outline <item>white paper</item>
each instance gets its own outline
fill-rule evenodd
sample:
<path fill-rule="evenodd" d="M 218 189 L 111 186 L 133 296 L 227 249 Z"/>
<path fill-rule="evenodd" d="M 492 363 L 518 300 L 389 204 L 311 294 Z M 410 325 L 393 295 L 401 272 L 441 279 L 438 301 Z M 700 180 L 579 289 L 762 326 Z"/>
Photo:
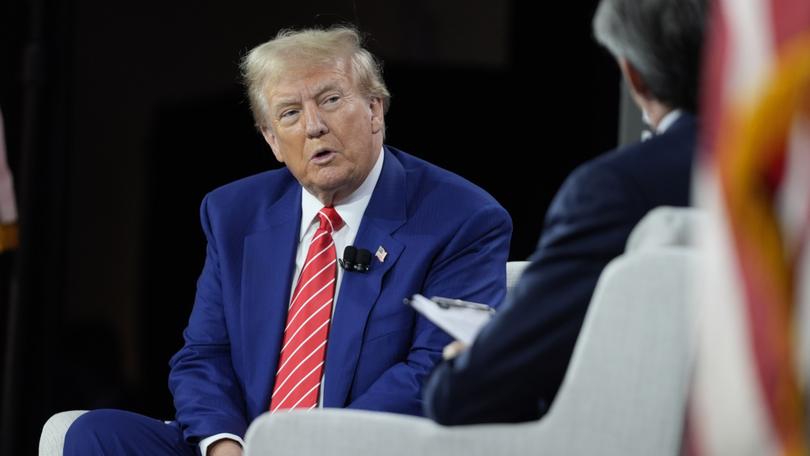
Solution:
<path fill-rule="evenodd" d="M 443 308 L 436 303 L 419 294 L 415 294 L 409 301 L 409 304 L 420 313 L 457 340 L 467 345 L 471 345 L 477 334 L 484 325 L 489 321 L 493 314 L 489 312 L 474 308 L 456 307 Z"/>

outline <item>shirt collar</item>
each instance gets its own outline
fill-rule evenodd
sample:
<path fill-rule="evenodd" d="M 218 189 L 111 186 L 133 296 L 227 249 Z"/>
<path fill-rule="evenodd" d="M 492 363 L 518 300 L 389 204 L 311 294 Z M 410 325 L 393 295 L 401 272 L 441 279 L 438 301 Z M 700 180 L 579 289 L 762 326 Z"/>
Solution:
<path fill-rule="evenodd" d="M 362 184 L 350 195 L 334 207 L 344 222 L 344 227 L 356 230 L 360 223 L 370 200 L 377 182 L 381 173 L 384 159 L 384 151 L 381 147 L 375 164 Z M 299 234 L 299 242 L 301 242 L 307 230 L 314 221 L 318 211 L 324 206 L 319 200 L 305 189 L 303 189 L 301 202 L 302 212 L 302 221 Z"/>
<path fill-rule="evenodd" d="M 681 117 L 682 113 L 681 109 L 674 109 L 666 114 L 660 121 L 656 129 L 656 134 L 662 134 L 668 129 Z"/>

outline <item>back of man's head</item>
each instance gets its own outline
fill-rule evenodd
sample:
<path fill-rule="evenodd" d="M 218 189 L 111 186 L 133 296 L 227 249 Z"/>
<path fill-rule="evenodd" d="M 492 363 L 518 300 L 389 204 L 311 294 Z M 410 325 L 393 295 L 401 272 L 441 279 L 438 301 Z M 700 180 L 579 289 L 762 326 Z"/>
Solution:
<path fill-rule="evenodd" d="M 638 71 L 652 95 L 660 102 L 670 107 L 696 113 L 701 63 L 701 51 L 703 43 L 705 21 L 707 16 L 708 0 L 602 0 L 593 19 L 593 28 L 597 41 L 604 46 L 617 58 L 624 58 Z"/>

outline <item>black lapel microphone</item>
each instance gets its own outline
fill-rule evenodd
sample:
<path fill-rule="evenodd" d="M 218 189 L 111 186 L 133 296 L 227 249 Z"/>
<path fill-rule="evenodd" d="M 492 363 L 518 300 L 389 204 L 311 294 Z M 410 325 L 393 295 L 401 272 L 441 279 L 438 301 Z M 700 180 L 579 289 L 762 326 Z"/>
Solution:
<path fill-rule="evenodd" d="M 347 271 L 352 272 L 366 272 L 369 270 L 371 261 L 371 254 L 369 250 L 365 249 L 358 249 L 353 246 L 346 246 L 344 250 L 343 258 L 339 260 L 340 266 Z"/>

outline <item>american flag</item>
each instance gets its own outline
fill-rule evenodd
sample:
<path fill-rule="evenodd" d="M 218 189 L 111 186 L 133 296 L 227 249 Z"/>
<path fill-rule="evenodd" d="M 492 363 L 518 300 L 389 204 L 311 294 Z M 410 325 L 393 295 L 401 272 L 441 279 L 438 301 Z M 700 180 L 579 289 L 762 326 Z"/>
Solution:
<path fill-rule="evenodd" d="M 707 268 L 700 276 L 697 304 L 696 359 L 685 452 L 700 455 L 807 455 L 806 387 L 810 372 L 810 184 L 810 0 L 718 0 L 713 3 L 703 87 L 701 155 L 696 173 L 695 192 L 697 205 L 708 211 L 710 222 L 701 235 Z"/>

